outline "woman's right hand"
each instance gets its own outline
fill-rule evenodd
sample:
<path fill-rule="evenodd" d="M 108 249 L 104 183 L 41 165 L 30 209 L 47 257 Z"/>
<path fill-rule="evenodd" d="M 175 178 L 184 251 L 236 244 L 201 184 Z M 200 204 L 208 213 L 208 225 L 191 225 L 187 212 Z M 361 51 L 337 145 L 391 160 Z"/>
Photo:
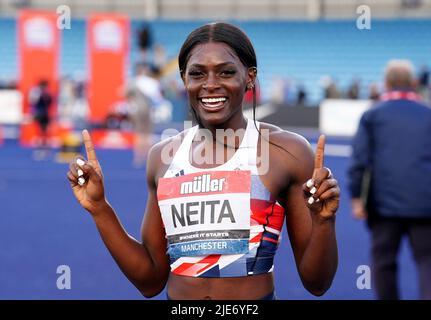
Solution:
<path fill-rule="evenodd" d="M 85 160 L 83 156 L 79 155 L 70 164 L 67 176 L 71 186 L 74 195 L 82 207 L 88 211 L 93 215 L 97 213 L 100 208 L 106 207 L 107 203 L 104 193 L 103 174 L 95 152 L 91 138 L 87 130 L 83 130 L 82 134 L 88 161 Z"/>

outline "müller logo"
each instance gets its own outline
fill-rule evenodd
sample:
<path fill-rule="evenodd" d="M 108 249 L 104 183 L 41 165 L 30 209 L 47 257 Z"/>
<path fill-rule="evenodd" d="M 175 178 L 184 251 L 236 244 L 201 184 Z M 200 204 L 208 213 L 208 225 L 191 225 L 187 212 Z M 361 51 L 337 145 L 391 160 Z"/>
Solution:
<path fill-rule="evenodd" d="M 224 186 L 225 178 L 215 179 L 211 179 L 209 174 L 202 174 L 204 175 L 193 177 L 193 181 L 189 181 L 181 183 L 180 190 L 180 194 L 201 193 L 209 192 L 222 191 Z"/>

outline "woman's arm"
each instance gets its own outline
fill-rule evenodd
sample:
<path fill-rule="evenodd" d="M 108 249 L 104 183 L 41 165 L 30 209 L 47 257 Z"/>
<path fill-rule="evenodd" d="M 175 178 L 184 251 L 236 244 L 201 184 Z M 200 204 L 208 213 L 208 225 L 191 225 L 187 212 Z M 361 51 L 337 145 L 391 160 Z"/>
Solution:
<path fill-rule="evenodd" d="M 87 152 L 88 162 L 81 158 L 85 165 L 78 166 L 75 162 L 71 163 L 68 177 L 75 196 L 80 204 L 91 214 L 102 239 L 112 256 L 128 279 L 137 287 L 144 296 L 151 297 L 158 294 L 165 286 L 169 272 L 169 263 L 165 252 L 166 246 L 163 227 L 160 217 L 155 191 L 154 173 L 157 168 L 157 162 L 158 152 L 156 147 L 152 149 L 149 156 L 147 171 L 147 181 L 149 185 L 149 192 L 142 230 L 143 243 L 136 240 L 128 234 L 121 224 L 114 210 L 105 198 L 102 171 L 97 159 L 89 134 L 85 131 L 83 135 Z M 85 183 L 81 186 L 78 182 L 78 170 L 82 170 Z"/>
<path fill-rule="evenodd" d="M 288 156 L 285 171 L 289 177 L 289 184 L 286 189 L 286 215 L 287 229 L 292 246 L 298 271 L 305 288 L 313 294 L 319 296 L 324 294 L 330 287 L 338 265 L 338 253 L 335 228 L 335 213 L 338 208 L 339 190 L 337 181 L 330 176 L 330 171 L 326 168 L 316 168 L 313 153 L 308 143 L 301 137 L 294 135 L 283 134 L 281 139 L 276 142 L 291 152 L 295 157 Z M 309 205 L 310 191 L 315 186 L 314 200 L 320 200 Z M 313 186 L 308 187 L 306 182 L 313 177 L 314 182 Z M 323 150 L 321 150 L 322 161 L 323 165 Z"/>
<path fill-rule="evenodd" d="M 329 289 L 336 271 L 338 262 L 338 254 L 335 230 L 335 217 L 326 219 L 323 219 L 318 215 L 311 213 L 304 200 L 302 186 L 298 182 L 290 187 L 288 194 L 287 214 L 286 219 L 288 231 L 300 277 L 303 283 L 305 288 L 313 294 L 318 296 L 322 295 Z"/>

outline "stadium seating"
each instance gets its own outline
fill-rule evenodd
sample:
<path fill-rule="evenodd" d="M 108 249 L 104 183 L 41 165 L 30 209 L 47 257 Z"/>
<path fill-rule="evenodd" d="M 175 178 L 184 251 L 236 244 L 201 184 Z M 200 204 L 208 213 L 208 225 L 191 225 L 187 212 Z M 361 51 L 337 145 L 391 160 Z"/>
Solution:
<path fill-rule="evenodd" d="M 431 65 L 431 20 L 372 20 L 371 30 L 358 30 L 355 20 L 338 20 L 313 22 L 297 21 L 292 22 L 276 21 L 234 21 L 246 31 L 254 43 L 258 57 L 259 78 L 263 98 L 269 98 L 273 77 L 278 76 L 291 79 L 304 85 L 312 102 L 318 102 L 322 97 L 322 89 L 318 81 L 324 76 L 329 76 L 336 80 L 340 89 L 345 90 L 353 78 L 360 78 L 362 88 L 362 96 L 366 97 L 367 86 L 372 82 L 380 82 L 385 64 L 390 58 L 406 58 L 412 60 L 416 67 L 426 64 Z M 86 45 L 85 21 L 81 19 L 74 19 L 70 30 L 63 30 L 62 37 L 60 67 L 61 75 L 85 75 L 86 63 L 85 55 Z M 186 35 L 196 27 L 204 23 L 204 21 L 170 21 L 156 20 L 149 23 L 156 42 L 161 44 L 165 47 L 168 57 L 175 58 Z M 16 36 L 16 27 L 15 20 L 11 18 L 0 18 L 0 25 L 0 79 L 18 78 Z M 131 31 L 131 49 L 128 72 L 131 73 L 131 66 L 138 57 L 136 41 L 136 32 L 142 21 L 133 20 Z"/>

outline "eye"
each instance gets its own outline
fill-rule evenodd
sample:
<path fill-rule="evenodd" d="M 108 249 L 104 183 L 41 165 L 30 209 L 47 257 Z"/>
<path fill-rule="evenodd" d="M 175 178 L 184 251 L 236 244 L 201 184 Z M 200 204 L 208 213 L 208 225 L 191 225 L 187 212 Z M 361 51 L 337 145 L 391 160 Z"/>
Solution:
<path fill-rule="evenodd" d="M 234 75 L 236 72 L 236 70 L 230 69 L 226 70 L 223 70 L 220 74 L 223 76 L 228 76 L 226 77 Z"/>
<path fill-rule="evenodd" d="M 203 76 L 203 72 L 196 70 L 192 70 L 188 72 L 188 75 L 193 78 L 199 78 Z"/>

